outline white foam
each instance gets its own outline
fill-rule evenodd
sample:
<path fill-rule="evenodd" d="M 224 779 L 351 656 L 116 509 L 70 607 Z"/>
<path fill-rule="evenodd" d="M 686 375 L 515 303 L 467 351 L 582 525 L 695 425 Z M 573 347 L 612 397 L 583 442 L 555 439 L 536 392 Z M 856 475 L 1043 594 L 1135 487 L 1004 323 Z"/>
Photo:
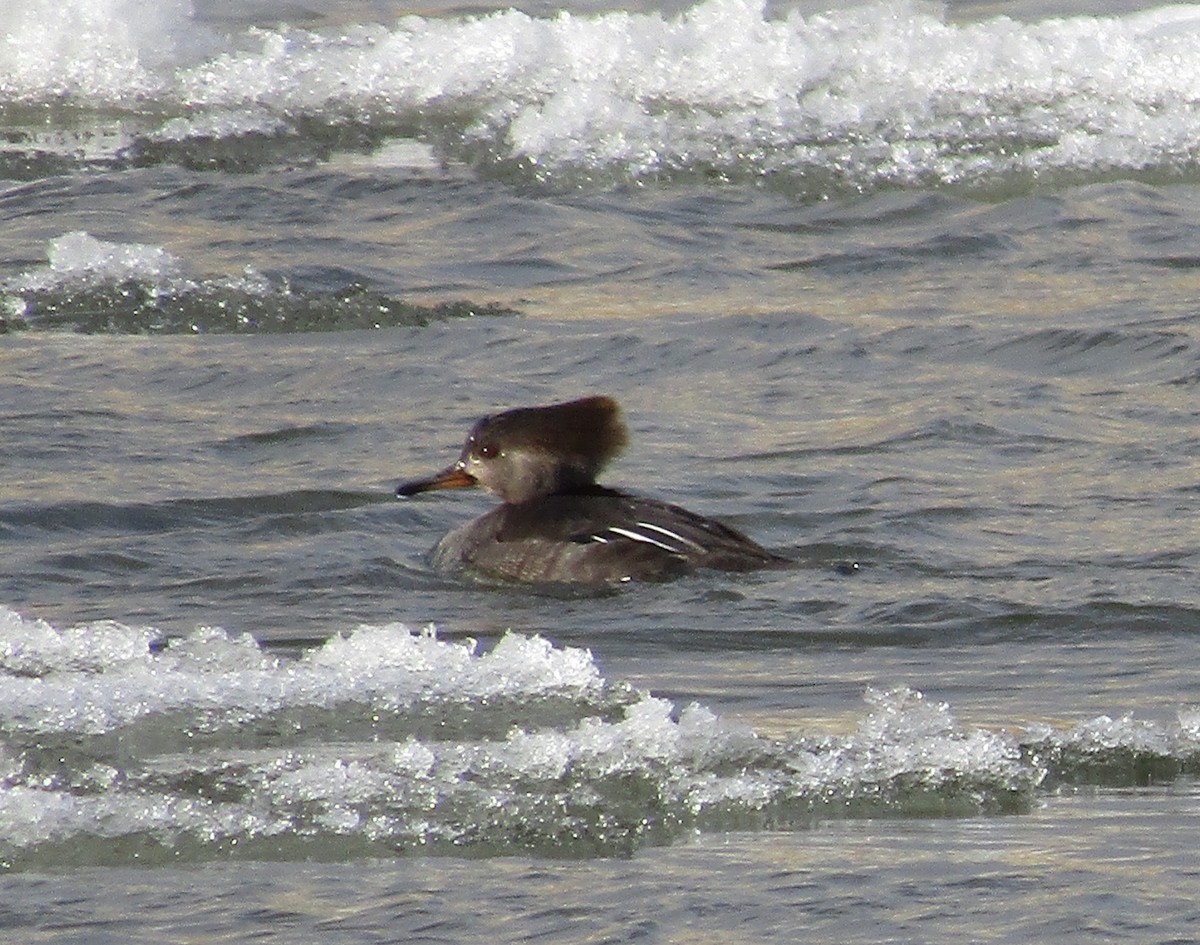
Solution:
<path fill-rule="evenodd" d="M 179 280 L 183 270 L 182 262 L 163 248 L 147 244 L 111 242 L 98 239 L 83 231 L 75 231 L 51 240 L 48 246 L 48 265 L 25 273 L 5 282 L 2 288 L 9 292 L 44 291 L 69 286 L 81 286 L 107 283 L 114 284 L 132 280 L 154 283 Z"/>
<path fill-rule="evenodd" d="M 284 132 L 290 127 L 281 117 L 260 109 L 249 108 L 242 110 L 216 110 L 177 117 L 169 120 L 148 136 L 150 140 L 158 142 L 181 142 L 199 138 L 234 138 L 253 134 L 276 135 Z"/>
<path fill-rule="evenodd" d="M 483 153 L 542 177 L 571 172 L 628 178 L 679 172 L 723 173 L 736 178 L 818 174 L 860 186 L 883 182 L 972 181 L 1005 174 L 1034 175 L 1059 169 L 1136 169 L 1200 161 L 1200 6 L 1178 6 L 1121 17 L 1074 17 L 1026 23 L 1001 17 L 967 23 L 947 22 L 939 5 L 893 0 L 818 14 L 769 18 L 758 0 L 708 0 L 673 18 L 645 12 L 535 18 L 512 10 L 468 19 L 401 18 L 394 26 L 360 25 L 327 35 L 294 28 L 248 30 L 221 43 L 209 37 L 199 58 L 189 6 L 180 0 L 147 6 L 129 0 L 31 0 L 0 12 L 0 86 L 13 101 L 65 99 L 131 114 L 129 102 L 150 100 L 169 117 L 147 136 L 160 141 L 282 132 L 300 115 L 335 125 L 347 119 L 388 128 L 413 125 L 436 137 L 444 155 Z"/>
<path fill-rule="evenodd" d="M 152 4 L 133 0 L 21 0 L 0 5 L 0 88 L 15 101 L 66 96 L 87 103 L 109 104 L 160 95 L 170 88 L 172 72 L 182 64 L 211 53 L 216 39 L 194 21 L 190 0 L 156 0 Z"/>
<path fill-rule="evenodd" d="M 1200 749 L 1200 739 L 1195 731 L 1189 731 L 1186 712 L 1179 712 L 1179 726 L 1170 727 L 1144 720 L 1138 720 L 1130 714 L 1115 719 L 1108 716 L 1101 716 L 1077 725 L 1059 736 L 1058 742 L 1062 747 L 1095 757 L 1103 757 L 1121 751 L 1163 757 L 1193 753 Z"/>
<path fill-rule="evenodd" d="M 645 175 L 681 168 L 714 168 L 755 175 L 816 169 L 858 177 L 956 180 L 991 173 L 1070 167 L 1138 167 L 1194 155 L 1200 120 L 1192 105 L 1200 91 L 1199 13 L 1144 14 L 1127 20 L 1090 18 L 1023 24 L 1001 19 L 966 25 L 946 24 L 937 8 L 909 2 L 884 3 L 816 16 L 768 20 L 756 0 L 708 0 L 674 20 L 648 13 L 535 19 L 513 11 L 467 21 L 403 20 L 393 31 L 368 27 L 335 40 L 295 31 L 263 35 L 261 50 L 226 55 L 179 76 L 187 101 L 220 107 L 250 102 L 282 110 L 385 116 L 457 110 L 477 116 L 462 135 L 549 172 L 563 168 Z"/>
<path fill-rule="evenodd" d="M 169 297 L 211 291 L 219 296 L 233 291 L 263 297 L 276 293 L 287 294 L 287 287 L 275 288 L 267 277 L 248 266 L 241 274 L 200 279 L 189 274 L 183 261 L 163 247 L 150 244 L 101 240 L 84 231 L 74 231 L 50 240 L 47 249 L 48 263 L 0 282 L 0 308 L 13 317 L 24 316 L 28 309 L 27 297 L 44 293 L 65 293 L 116 286 L 129 282 L 140 283 L 152 297 Z"/>
<path fill-rule="evenodd" d="M 204 800 L 145 792 L 137 795 L 118 793 L 84 795 L 14 786 L 0 791 L 0 833 L 14 846 L 29 847 L 48 842 L 69 842 L 78 837 L 118 838 L 151 834 L 166 840 L 185 833 L 202 842 L 213 842 L 229 836 L 271 836 L 285 831 L 289 825 L 285 820 L 268 818 L 241 804 L 215 804 Z"/>
<path fill-rule="evenodd" d="M 804 753 L 796 759 L 797 769 L 814 788 L 823 784 L 842 785 L 844 797 L 869 796 L 899 779 L 932 792 L 966 774 L 973 780 L 993 787 L 1002 785 L 1014 791 L 1035 786 L 1043 777 L 1022 758 L 1019 742 L 1012 733 L 959 726 L 946 703 L 929 703 L 920 692 L 903 687 L 887 690 L 868 690 L 866 697 L 873 710 L 862 720 L 857 734 L 842 740 L 822 742 L 815 751 Z"/>
<path fill-rule="evenodd" d="M 205 628 L 156 652 L 150 647 L 151 633 L 108 621 L 60 630 L 3 609 L 0 614 L 0 683 L 0 723 L 38 732 L 107 733 L 146 716 L 186 710 L 217 713 L 214 724 L 232 726 L 283 708 L 303 706 L 329 707 L 356 700 L 392 710 L 420 700 L 525 697 L 551 692 L 589 693 L 602 681 L 588 651 L 556 648 L 538 637 L 506 637 L 486 654 L 477 654 L 473 644 L 439 641 L 431 629 L 419 632 L 400 624 L 361 628 L 289 663 L 265 654 L 249 635 L 231 636 L 218 628 Z"/>
<path fill-rule="evenodd" d="M 82 626 L 68 633 L 61 632 L 43 620 L 25 618 L 11 609 L 0 607 L 0 673 L 32 678 L 60 672 L 93 674 L 142 661 L 149 651 L 155 633 L 149 628 L 131 627 L 107 621 Z"/>
<path fill-rule="evenodd" d="M 599 851 L 620 852 L 642 835 L 670 836 L 680 830 L 785 823 L 792 816 L 954 813 L 1020 809 L 1052 768 L 1058 780 L 1124 776 L 1130 754 L 1171 764 L 1193 764 L 1200 751 L 1196 709 L 1182 709 L 1176 726 L 1101 717 L 1065 730 L 996 731 L 959 724 L 949 706 L 904 687 L 869 692 L 858 729 L 847 735 L 803 735 L 777 742 L 722 719 L 703 705 L 683 706 L 605 681 L 588 650 L 556 646 L 541 637 L 510 633 L 488 650 L 397 624 L 359 627 L 295 658 L 274 657 L 249 637 L 208 628 L 159 648 L 152 630 L 103 621 L 65 629 L 0 609 L 0 857 L 35 856 L 41 846 L 108 861 L 113 839 L 148 838 L 152 847 L 207 858 L 270 839 L 255 855 L 268 855 L 281 844 L 317 843 L 298 850 L 346 856 L 349 844 L 484 846 L 501 851 L 533 847 L 558 852 L 569 839 Z"/>
<path fill-rule="evenodd" d="M 1194 706 L 1180 708 L 1177 714 L 1177 718 L 1180 730 L 1182 736 L 1191 740 L 1200 748 L 1200 707 Z"/>

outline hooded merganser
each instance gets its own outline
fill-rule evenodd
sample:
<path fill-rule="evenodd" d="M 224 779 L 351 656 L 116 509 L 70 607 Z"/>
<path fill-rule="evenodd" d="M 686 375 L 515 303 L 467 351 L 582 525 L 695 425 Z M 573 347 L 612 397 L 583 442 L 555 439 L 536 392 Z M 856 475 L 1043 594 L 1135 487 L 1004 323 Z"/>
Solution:
<path fill-rule="evenodd" d="M 511 410 L 482 418 L 474 425 L 456 462 L 434 476 L 398 485 L 397 496 L 406 497 L 431 490 L 481 486 L 500 497 L 502 505 L 441 538 L 431 557 L 437 570 L 467 570 L 506 581 L 593 584 L 664 580 L 700 568 L 743 571 L 791 564 L 732 528 L 661 501 L 638 497 L 596 484 L 596 476 L 627 443 L 627 431 L 620 418 L 618 404 L 608 396 L 593 396 L 565 403 Z"/>

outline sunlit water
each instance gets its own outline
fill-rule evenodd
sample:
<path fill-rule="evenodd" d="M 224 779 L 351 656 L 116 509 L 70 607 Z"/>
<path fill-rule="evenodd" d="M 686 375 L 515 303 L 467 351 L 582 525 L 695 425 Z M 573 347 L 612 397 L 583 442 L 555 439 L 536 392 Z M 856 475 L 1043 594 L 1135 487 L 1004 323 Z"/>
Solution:
<path fill-rule="evenodd" d="M 552 941 L 1190 941 L 1197 919 L 1194 858 L 1200 742 L 1197 566 L 1200 198 L 1197 7 L 880 4 L 855 8 L 748 4 L 527 6 L 521 11 L 374 4 L 22 2 L 0 10 L 0 444 L 0 916 L 22 941 L 270 940 L 287 942 Z M 598 391 L 620 399 L 633 440 L 605 480 L 721 517 L 801 564 L 791 571 L 695 577 L 599 594 L 476 585 L 432 573 L 425 555 L 439 535 L 492 504 L 481 494 L 394 499 L 394 483 L 443 467 L 481 413 Z"/>

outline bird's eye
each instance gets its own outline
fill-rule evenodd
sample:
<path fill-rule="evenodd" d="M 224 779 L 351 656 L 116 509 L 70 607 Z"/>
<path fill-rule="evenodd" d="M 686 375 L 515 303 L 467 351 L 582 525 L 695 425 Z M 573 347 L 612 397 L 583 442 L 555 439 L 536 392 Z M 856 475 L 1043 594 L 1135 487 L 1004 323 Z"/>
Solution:
<path fill-rule="evenodd" d="M 482 458 L 489 459 L 494 458 L 499 454 L 499 450 L 494 444 L 484 443 L 479 446 L 478 453 Z"/>

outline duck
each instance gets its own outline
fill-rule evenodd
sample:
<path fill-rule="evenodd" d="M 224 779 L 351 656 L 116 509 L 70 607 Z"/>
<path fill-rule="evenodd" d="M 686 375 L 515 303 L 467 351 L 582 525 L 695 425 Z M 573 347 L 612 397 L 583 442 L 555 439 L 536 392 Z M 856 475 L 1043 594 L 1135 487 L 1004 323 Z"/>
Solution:
<path fill-rule="evenodd" d="M 601 485 L 596 478 L 629 442 L 618 403 L 610 396 L 600 395 L 540 406 L 521 407 L 485 416 L 472 426 L 457 460 L 436 474 L 397 485 L 396 496 L 406 498 L 433 491 L 480 487 L 500 498 L 500 504 L 473 521 L 453 529 L 436 543 L 431 555 L 432 568 L 443 573 L 465 572 L 496 581 L 531 584 L 605 585 L 665 581 L 703 569 L 736 572 L 785 567 L 791 563 L 730 526 L 669 503 Z"/>

